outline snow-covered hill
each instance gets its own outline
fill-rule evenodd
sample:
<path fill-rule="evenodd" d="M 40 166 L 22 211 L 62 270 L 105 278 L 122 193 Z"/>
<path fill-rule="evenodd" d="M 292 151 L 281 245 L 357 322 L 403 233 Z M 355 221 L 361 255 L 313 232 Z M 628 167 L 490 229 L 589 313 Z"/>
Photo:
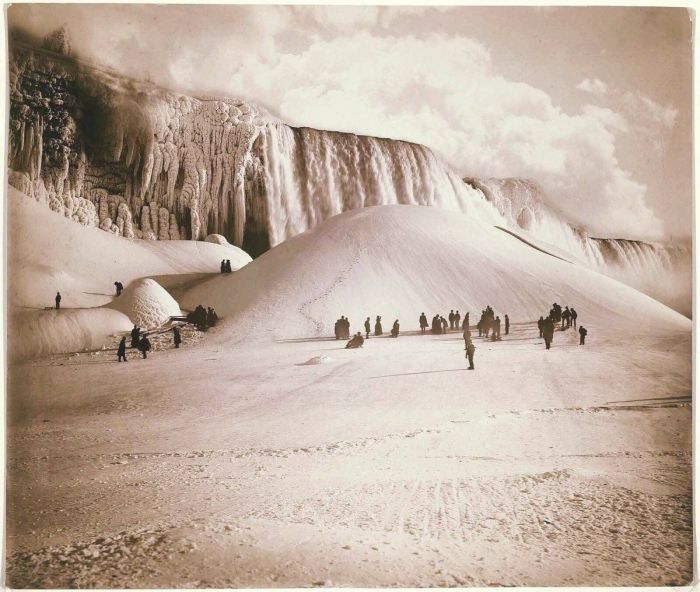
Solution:
<path fill-rule="evenodd" d="M 421 206 L 380 206 L 346 212 L 282 244 L 258 258 L 232 277 L 215 277 L 187 292 L 181 304 L 189 309 L 199 303 L 214 306 L 225 319 L 226 331 L 252 338 L 252 332 L 288 339 L 332 333 L 333 322 L 343 314 L 351 319 L 353 331 L 360 330 L 365 318 L 381 315 L 386 329 L 398 318 L 404 329 L 417 329 L 418 315 L 424 311 L 428 317 L 454 309 L 470 314 L 474 324 L 481 310 L 490 303 L 499 315 L 509 314 L 512 321 L 534 320 L 547 313 L 553 302 L 575 307 L 586 325 L 607 325 L 639 333 L 690 329 L 690 321 L 666 306 L 617 281 L 529 245 L 511 234 L 477 222 L 462 214 Z"/>

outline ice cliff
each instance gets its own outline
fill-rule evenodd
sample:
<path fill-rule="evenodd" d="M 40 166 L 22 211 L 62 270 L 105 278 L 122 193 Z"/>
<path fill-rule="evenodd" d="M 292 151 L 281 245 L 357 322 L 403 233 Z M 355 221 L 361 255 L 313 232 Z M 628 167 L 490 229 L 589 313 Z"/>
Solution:
<path fill-rule="evenodd" d="M 536 183 L 515 179 L 459 179 L 425 146 L 401 141 L 287 126 L 248 101 L 228 98 L 188 96 L 129 78 L 60 53 L 54 44 L 48 49 L 15 41 L 10 44 L 10 91 L 9 180 L 12 185 L 68 218 L 125 237 L 151 240 L 200 239 L 216 233 L 255 256 L 338 213 L 367 205 L 408 204 L 436 206 L 465 213 L 484 222 L 525 231 L 542 242 L 558 246 L 583 263 L 669 302 L 680 284 L 684 302 L 672 304 L 687 314 L 690 309 L 690 274 L 678 280 L 677 266 L 689 269 L 690 251 L 637 242 L 595 239 L 566 223 L 543 199 Z"/>

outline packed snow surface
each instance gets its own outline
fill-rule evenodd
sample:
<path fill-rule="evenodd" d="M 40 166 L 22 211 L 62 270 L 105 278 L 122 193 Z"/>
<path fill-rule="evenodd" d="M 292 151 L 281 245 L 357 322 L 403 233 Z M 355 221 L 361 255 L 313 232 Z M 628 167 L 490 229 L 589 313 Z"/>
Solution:
<path fill-rule="evenodd" d="M 398 206 L 349 212 L 277 247 L 232 275 L 195 276 L 179 286 L 186 308 L 198 303 L 217 308 L 222 323 L 175 351 L 166 335 L 145 361 L 128 349 L 128 363 L 116 363 L 116 335 L 108 349 L 89 356 L 55 356 L 10 365 L 8 380 L 7 582 L 14 587 L 401 587 L 546 585 L 645 586 L 688 584 L 693 578 L 691 470 L 691 333 L 689 320 L 630 288 L 532 247 L 512 235 L 476 224 L 459 215 L 426 208 Z M 419 312 L 447 314 L 453 307 L 470 314 L 476 350 L 475 371 L 467 371 L 461 330 L 422 336 L 417 330 Z M 576 308 L 589 333 L 584 347 L 573 329 L 555 332 L 553 349 L 546 351 L 533 321 L 556 301 Z M 352 333 L 380 313 L 387 330 L 397 317 L 402 324 L 399 339 L 370 336 L 361 349 L 349 350 L 331 336 L 334 321 L 349 315 Z M 476 336 L 477 313 L 488 304 L 511 319 L 510 333 L 495 343 Z M 333 364 L 301 363 L 332 356 Z"/>

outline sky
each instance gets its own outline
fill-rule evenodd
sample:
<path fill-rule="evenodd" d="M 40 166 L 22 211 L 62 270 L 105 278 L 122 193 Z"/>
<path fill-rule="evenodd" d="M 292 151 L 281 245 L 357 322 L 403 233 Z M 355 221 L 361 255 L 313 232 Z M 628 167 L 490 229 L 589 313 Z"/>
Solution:
<path fill-rule="evenodd" d="M 237 96 L 260 104 L 289 124 L 409 140 L 427 145 L 461 176 L 530 178 L 540 183 L 548 199 L 571 221 L 584 226 L 595 236 L 660 240 L 688 238 L 692 228 L 692 15 L 684 8 L 521 7 L 319 6 L 17 4 L 8 9 L 9 27 L 18 26 L 42 36 L 62 25 L 68 29 L 75 54 L 183 92 Z"/>

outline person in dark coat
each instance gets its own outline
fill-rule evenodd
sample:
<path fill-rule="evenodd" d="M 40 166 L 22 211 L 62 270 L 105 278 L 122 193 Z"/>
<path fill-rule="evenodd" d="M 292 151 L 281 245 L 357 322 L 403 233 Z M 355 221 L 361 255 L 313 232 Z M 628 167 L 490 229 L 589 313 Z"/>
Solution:
<path fill-rule="evenodd" d="M 55 298 L 55 307 L 57 310 L 60 309 L 60 303 L 62 298 L 60 292 L 57 292 Z"/>
<path fill-rule="evenodd" d="M 207 322 L 210 327 L 214 327 L 216 324 L 218 320 L 218 316 L 214 310 L 213 308 L 209 307 L 207 309 Z"/>
<path fill-rule="evenodd" d="M 174 343 L 175 348 L 179 348 L 180 345 L 182 340 L 180 330 L 178 326 L 173 326 L 172 331 L 173 331 L 173 335 Z"/>
<path fill-rule="evenodd" d="M 381 322 L 381 316 L 377 316 L 376 318 L 375 325 L 375 336 L 380 336 L 383 334 Z"/>
<path fill-rule="evenodd" d="M 442 326 L 441 324 L 440 317 L 437 313 L 433 318 L 432 320 L 431 331 L 433 334 L 438 334 L 442 333 Z"/>
<path fill-rule="evenodd" d="M 544 319 L 541 315 L 538 321 L 537 320 L 537 324 L 539 331 L 539 337 L 541 338 L 543 337 Z"/>
<path fill-rule="evenodd" d="M 573 307 L 570 310 L 571 318 L 574 328 L 578 327 L 577 326 L 577 313 Z"/>
<path fill-rule="evenodd" d="M 394 323 L 391 330 L 391 337 L 395 338 L 398 337 L 399 333 L 399 322 L 397 318 Z"/>
<path fill-rule="evenodd" d="M 117 282 L 114 282 L 116 294 L 117 297 L 120 296 L 123 290 L 123 285 L 121 282 L 115 281 Z"/>
<path fill-rule="evenodd" d="M 509 333 L 510 323 L 508 314 L 506 314 L 504 318 L 505 326 L 505 334 L 508 335 Z"/>
<path fill-rule="evenodd" d="M 454 320 L 454 327 L 455 329 L 459 329 L 460 328 L 460 324 L 461 316 L 459 312 L 460 311 L 455 311 Z"/>
<path fill-rule="evenodd" d="M 343 317 L 344 337 L 347 339 L 351 338 L 350 337 L 350 323 L 348 318 L 347 317 Z"/>
<path fill-rule="evenodd" d="M 455 323 L 455 317 L 454 310 L 451 310 L 448 316 L 449 323 L 450 329 L 454 329 Z"/>
<path fill-rule="evenodd" d="M 134 325 L 134 327 L 131 331 L 131 347 L 134 348 L 138 348 L 138 346 L 140 339 L 140 329 L 138 326 Z"/>
<path fill-rule="evenodd" d="M 367 340 L 369 337 L 369 336 L 371 329 L 370 317 L 367 317 L 364 323 L 364 326 Z"/>
<path fill-rule="evenodd" d="M 429 326 L 428 323 L 427 318 L 424 312 L 422 312 L 419 318 L 419 323 L 421 331 L 421 333 L 425 334 L 425 329 Z"/>
<path fill-rule="evenodd" d="M 147 359 L 147 352 L 152 349 L 151 344 L 145 333 L 141 338 L 139 342 L 138 348 L 142 355 L 143 359 Z"/>
<path fill-rule="evenodd" d="M 442 330 L 442 334 L 446 334 L 447 326 L 448 326 L 448 322 L 444 317 L 440 317 L 441 324 Z"/>
<path fill-rule="evenodd" d="M 562 311 L 561 318 L 561 328 L 562 330 L 569 327 L 570 325 L 570 313 L 568 308 L 567 306 L 563 312 Z"/>
<path fill-rule="evenodd" d="M 364 339 L 359 331 L 346 345 L 346 349 L 352 349 L 362 347 Z"/>
<path fill-rule="evenodd" d="M 585 344 L 585 340 L 587 333 L 587 331 L 582 325 L 579 329 L 580 340 L 579 345 L 583 345 Z"/>
<path fill-rule="evenodd" d="M 554 330 L 554 321 L 548 317 L 543 324 L 543 337 L 545 341 L 546 349 L 550 349 L 553 340 Z"/>
<path fill-rule="evenodd" d="M 122 357 L 124 362 L 127 362 L 126 355 L 125 356 L 126 350 L 126 337 L 122 337 L 119 343 L 117 351 L 118 358 L 118 362 L 122 362 Z"/>
<path fill-rule="evenodd" d="M 341 335 L 341 331 L 340 327 L 341 323 L 340 319 L 337 319 L 334 325 L 334 332 L 335 338 L 336 340 L 340 339 Z"/>
<path fill-rule="evenodd" d="M 475 347 L 472 341 L 470 339 L 466 346 L 466 358 L 468 359 L 469 365 L 468 370 L 474 370 L 474 359 Z"/>
<path fill-rule="evenodd" d="M 231 263 L 230 260 L 227 259 L 225 263 L 225 273 L 231 273 L 232 271 Z"/>
<path fill-rule="evenodd" d="M 462 325 L 462 329 L 469 328 L 470 324 L 469 319 L 469 312 L 467 312 L 464 318 Z"/>
<path fill-rule="evenodd" d="M 222 259 L 221 263 L 220 264 L 220 273 L 222 273 L 222 274 L 226 272 L 226 264 L 225 260 Z"/>

